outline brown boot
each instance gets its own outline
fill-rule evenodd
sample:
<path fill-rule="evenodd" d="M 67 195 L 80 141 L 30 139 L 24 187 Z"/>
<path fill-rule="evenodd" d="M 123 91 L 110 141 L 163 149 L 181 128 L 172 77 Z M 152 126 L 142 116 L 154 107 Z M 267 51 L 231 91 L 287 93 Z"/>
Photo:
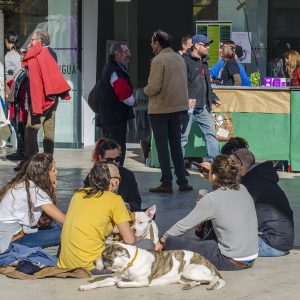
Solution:
<path fill-rule="evenodd" d="M 150 187 L 149 192 L 158 193 L 167 193 L 172 194 L 173 192 L 173 190 L 171 186 L 165 186 L 161 185 L 155 188 L 151 188 Z"/>

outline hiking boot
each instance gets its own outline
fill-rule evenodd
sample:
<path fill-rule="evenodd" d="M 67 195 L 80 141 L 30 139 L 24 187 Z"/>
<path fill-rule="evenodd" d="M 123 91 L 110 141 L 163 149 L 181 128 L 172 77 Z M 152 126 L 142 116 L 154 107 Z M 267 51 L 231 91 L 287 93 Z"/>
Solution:
<path fill-rule="evenodd" d="M 179 191 L 189 191 L 193 190 L 193 186 L 190 185 L 186 183 L 186 184 L 179 185 Z"/>
<path fill-rule="evenodd" d="M 155 188 L 151 188 L 150 187 L 149 192 L 156 193 L 165 193 L 172 194 L 173 192 L 173 190 L 171 186 L 165 186 L 161 185 Z"/>

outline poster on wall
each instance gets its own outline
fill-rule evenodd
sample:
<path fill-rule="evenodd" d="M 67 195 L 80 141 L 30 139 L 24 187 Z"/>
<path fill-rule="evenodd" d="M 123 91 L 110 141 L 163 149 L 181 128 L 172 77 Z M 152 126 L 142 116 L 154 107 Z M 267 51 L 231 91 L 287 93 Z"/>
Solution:
<path fill-rule="evenodd" d="M 231 39 L 232 23 L 233 22 L 227 21 L 196 21 L 196 34 L 202 34 L 208 37 L 209 39 L 214 41 L 210 46 L 209 51 L 209 55 L 210 59 L 208 63 L 209 63 L 209 67 L 211 67 L 220 59 L 219 55 L 219 51 L 220 43 Z"/>
<path fill-rule="evenodd" d="M 249 37 L 251 42 L 251 32 L 232 32 L 232 39 L 235 43 L 243 48 L 243 56 L 239 58 L 239 62 L 241 63 L 250 64 L 251 62 L 251 46 L 249 41 Z"/>

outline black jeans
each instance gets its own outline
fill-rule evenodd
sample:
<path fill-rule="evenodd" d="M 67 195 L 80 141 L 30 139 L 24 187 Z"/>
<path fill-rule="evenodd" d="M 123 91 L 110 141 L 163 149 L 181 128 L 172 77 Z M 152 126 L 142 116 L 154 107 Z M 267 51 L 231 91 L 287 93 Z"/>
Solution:
<path fill-rule="evenodd" d="M 173 177 L 171 171 L 169 149 L 174 166 L 177 178 L 177 183 L 180 185 L 185 184 L 188 182 L 185 176 L 185 172 L 184 161 L 181 146 L 181 127 L 180 116 L 183 112 L 175 112 L 177 113 L 159 114 L 155 114 L 149 115 L 149 118 L 155 141 L 157 150 L 158 158 L 162 174 L 161 181 L 163 186 L 171 186 Z"/>
<path fill-rule="evenodd" d="M 246 269 L 233 263 L 230 259 L 225 256 L 221 254 L 216 240 L 194 240 L 189 238 L 177 237 L 173 236 L 169 236 L 166 240 L 165 247 L 166 250 L 185 250 L 194 252 L 198 253 L 202 255 L 210 261 L 218 270 L 229 271 L 239 270 Z"/>
<path fill-rule="evenodd" d="M 127 120 L 120 123 L 106 124 L 102 124 L 102 128 L 103 136 L 106 138 L 112 139 L 116 141 L 121 147 L 122 153 L 122 159 L 120 163 L 123 166 L 125 158 L 126 152 L 126 145 L 127 125 Z"/>

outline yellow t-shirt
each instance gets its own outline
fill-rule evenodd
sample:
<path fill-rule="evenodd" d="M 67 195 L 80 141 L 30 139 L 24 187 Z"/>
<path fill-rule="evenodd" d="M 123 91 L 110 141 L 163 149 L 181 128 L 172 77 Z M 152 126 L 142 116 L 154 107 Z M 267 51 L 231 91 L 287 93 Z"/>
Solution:
<path fill-rule="evenodd" d="M 106 191 L 99 197 L 83 198 L 83 192 L 76 192 L 71 201 L 63 226 L 61 237 L 61 250 L 58 262 L 58 267 L 63 268 L 67 268 L 84 267 L 90 270 L 95 268 L 93 262 L 99 258 L 105 248 L 105 239 L 111 232 L 115 224 L 120 224 L 131 220 L 128 211 L 122 198 L 114 193 Z"/>

